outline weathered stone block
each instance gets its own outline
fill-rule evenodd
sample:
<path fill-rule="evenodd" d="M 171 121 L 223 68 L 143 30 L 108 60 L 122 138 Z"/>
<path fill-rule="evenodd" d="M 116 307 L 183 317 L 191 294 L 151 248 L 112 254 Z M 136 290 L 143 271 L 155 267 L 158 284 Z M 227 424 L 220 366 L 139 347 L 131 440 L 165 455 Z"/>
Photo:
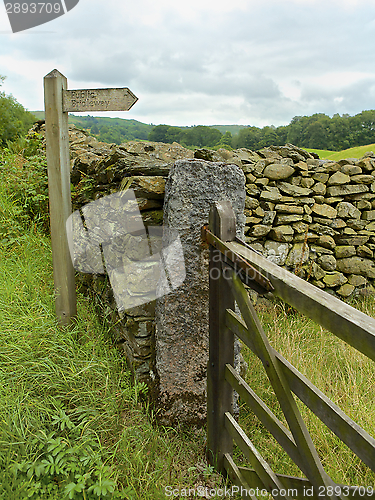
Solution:
<path fill-rule="evenodd" d="M 251 229 L 249 232 L 250 235 L 256 237 L 261 237 L 266 236 L 270 231 L 272 226 L 259 224 L 255 226 L 251 228 Z"/>
<path fill-rule="evenodd" d="M 276 215 L 276 211 L 271 210 L 269 211 L 265 211 L 264 216 L 262 223 L 262 224 L 267 225 L 272 225 L 275 219 Z"/>
<path fill-rule="evenodd" d="M 246 191 L 251 197 L 258 196 L 260 192 L 260 191 L 259 187 L 255 184 L 247 184 L 246 187 Z"/>
<path fill-rule="evenodd" d="M 163 177 L 159 176 L 134 176 L 130 185 L 129 188 L 133 189 L 137 197 L 141 198 L 156 199 L 163 199 L 165 191 L 165 181 Z"/>
<path fill-rule="evenodd" d="M 320 183 L 326 184 L 329 177 L 329 174 L 320 172 L 322 173 L 315 173 L 312 175 L 312 179 Z"/>
<path fill-rule="evenodd" d="M 255 199 L 257 198 L 252 198 L 248 196 L 247 196 L 245 200 L 245 208 L 248 209 L 252 210 L 256 209 L 259 205 L 259 200 Z"/>
<path fill-rule="evenodd" d="M 337 231 L 336 231 L 326 224 L 327 224 L 327 220 L 325 219 L 319 219 L 319 224 L 318 222 L 310 225 L 309 229 L 319 234 L 319 235 L 323 234 L 327 234 L 333 237 L 337 234 Z"/>
<path fill-rule="evenodd" d="M 337 259 L 341 259 L 351 257 L 355 255 L 356 255 L 356 250 L 355 246 L 351 246 L 347 245 L 347 246 L 342 245 L 335 247 L 335 255 Z"/>
<path fill-rule="evenodd" d="M 255 184 L 261 186 L 267 186 L 270 181 L 271 180 L 266 177 L 262 178 L 259 178 L 255 180 Z"/>
<path fill-rule="evenodd" d="M 257 207 L 254 211 L 254 215 L 255 215 L 262 218 L 263 216 L 264 218 L 265 213 L 262 207 L 258 206 L 260 207 Z"/>
<path fill-rule="evenodd" d="M 362 173 L 362 169 L 358 166 L 356 165 L 346 164 L 341 167 L 341 172 L 350 176 L 352 176 L 357 175 Z"/>
<path fill-rule="evenodd" d="M 286 194 L 294 197 L 294 196 L 298 197 L 299 196 L 308 196 L 312 193 L 312 189 L 305 188 L 288 183 L 284 182 L 279 182 L 278 185 L 279 189 Z"/>
<path fill-rule="evenodd" d="M 252 226 L 260 223 L 263 220 L 259 217 L 255 217 L 251 216 L 252 217 L 246 217 L 246 225 L 248 226 Z"/>
<path fill-rule="evenodd" d="M 260 200 L 262 200 L 270 202 L 276 202 L 280 200 L 282 196 L 278 188 L 276 187 L 269 187 L 267 186 L 260 194 Z"/>
<path fill-rule="evenodd" d="M 337 261 L 337 269 L 342 272 L 346 274 L 357 274 L 371 278 L 375 278 L 375 264 L 372 260 L 366 259 L 356 256 L 352 257 L 341 259 Z"/>
<path fill-rule="evenodd" d="M 294 166 L 295 168 L 300 170 L 304 172 L 307 172 L 308 170 L 308 163 L 303 161 L 300 161 L 294 164 Z M 313 161 L 317 161 L 315 160 L 310 160 Z"/>
<path fill-rule="evenodd" d="M 364 230 L 368 222 L 360 219 L 347 219 L 347 226 L 352 229 L 356 231 L 359 231 Z"/>
<path fill-rule="evenodd" d="M 337 210 L 330 206 L 326 204 L 315 204 L 312 208 L 312 212 L 317 215 L 321 217 L 326 217 L 332 219 L 336 217 L 337 215 Z"/>
<path fill-rule="evenodd" d="M 362 212 L 362 219 L 367 221 L 374 220 L 375 220 L 375 210 L 366 210 Z"/>
<path fill-rule="evenodd" d="M 324 234 L 320 236 L 316 243 L 320 246 L 326 248 L 331 249 L 331 250 L 335 248 L 336 244 L 335 241 L 332 236 L 331 236 L 327 234 Z"/>
<path fill-rule="evenodd" d="M 371 210 L 372 206 L 371 202 L 367 200 L 359 200 L 356 204 L 358 209 L 361 210 Z"/>
<path fill-rule="evenodd" d="M 180 422 L 202 425 L 206 417 L 206 370 L 208 358 L 208 252 L 201 242 L 201 227 L 208 222 L 210 206 L 213 202 L 230 200 L 236 215 L 238 236 L 243 233 L 243 213 L 245 201 L 244 174 L 238 166 L 221 163 L 214 163 L 201 160 L 179 160 L 172 167 L 166 185 L 166 192 L 164 210 L 164 225 L 178 231 L 183 251 L 187 278 L 181 286 L 156 301 L 156 375 L 158 395 L 157 405 L 162 411 L 162 421 L 166 423 Z"/>
<path fill-rule="evenodd" d="M 348 280 L 350 284 L 351 284 L 356 287 L 362 286 L 366 284 L 367 283 L 367 279 L 364 276 L 353 274 L 351 275 L 350 275 Z"/>
<path fill-rule="evenodd" d="M 278 163 L 274 163 L 266 166 L 263 172 L 263 175 L 269 179 L 274 180 L 278 180 L 285 179 L 291 176 L 295 171 L 295 169 L 291 166 L 286 164 Z"/>
<path fill-rule="evenodd" d="M 315 183 L 313 179 L 308 177 L 305 177 L 301 179 L 301 183 L 300 184 L 302 187 L 311 188 L 314 184 Z"/>
<path fill-rule="evenodd" d="M 282 266 L 284 265 L 289 251 L 290 245 L 286 243 L 281 243 L 271 240 L 267 240 L 264 245 L 265 250 L 267 259 L 276 264 Z"/>
<path fill-rule="evenodd" d="M 301 216 L 304 212 L 303 206 L 292 205 L 282 204 L 277 204 L 275 207 L 275 211 L 277 212 L 291 214 L 301 214 Z"/>
<path fill-rule="evenodd" d="M 290 267 L 294 267 L 303 264 L 307 262 L 309 258 L 309 246 L 304 243 L 295 243 L 289 253 L 287 258 L 285 264 Z"/>
<path fill-rule="evenodd" d="M 351 177 L 351 182 L 354 182 L 360 184 L 370 184 L 374 182 L 374 176 L 370 175 L 362 174 L 358 175 L 355 175 Z"/>
<path fill-rule="evenodd" d="M 330 288 L 342 285 L 348 281 L 348 279 L 342 273 L 338 272 L 329 272 L 331 273 L 326 273 L 326 274 L 323 279 L 323 282 Z"/>
<path fill-rule="evenodd" d="M 272 239 L 279 242 L 288 242 L 292 241 L 294 233 L 294 231 L 292 227 L 284 225 L 285 226 L 281 225 L 282 226 L 277 226 L 272 229 L 269 234 L 271 238 Z"/>
<path fill-rule="evenodd" d="M 328 180 L 327 183 L 328 187 L 329 186 L 347 184 L 350 182 L 350 176 L 347 175 L 339 171 L 338 171 L 331 175 Z"/>
<path fill-rule="evenodd" d="M 344 196 L 354 194 L 365 193 L 369 191 L 369 187 L 367 185 L 357 184 L 346 184 L 348 185 L 335 186 L 331 186 L 327 188 L 327 192 L 328 196 Z"/>
<path fill-rule="evenodd" d="M 352 294 L 355 288 L 354 286 L 348 283 L 347 283 L 343 285 L 336 291 L 338 295 L 343 296 L 341 297 L 347 298 Z"/>
<path fill-rule="evenodd" d="M 352 236 L 348 235 L 346 236 L 338 237 L 336 241 L 337 245 L 352 245 L 356 246 L 363 245 L 369 240 L 370 235 L 354 235 Z"/>
<path fill-rule="evenodd" d="M 301 221 L 292 224 L 292 226 L 295 232 L 301 234 L 301 233 L 305 233 L 307 232 L 309 228 L 308 224 L 305 223 Z"/>
<path fill-rule="evenodd" d="M 317 263 L 313 262 L 312 265 L 311 272 L 311 276 L 317 280 L 321 280 L 325 275 L 326 273 Z"/>
<path fill-rule="evenodd" d="M 275 222 L 277 225 L 281 225 L 290 224 L 295 222 L 302 221 L 303 217 L 302 215 L 294 214 L 280 214 L 282 215 L 277 215 Z"/>
<path fill-rule="evenodd" d="M 337 265 L 336 258 L 332 255 L 328 254 L 326 255 L 321 255 L 318 260 L 318 261 L 322 268 L 326 271 L 333 271 L 336 269 Z"/>
<path fill-rule="evenodd" d="M 361 213 L 359 209 L 355 207 L 352 203 L 346 202 L 342 202 L 337 204 L 337 217 L 344 219 L 347 218 L 355 218 L 359 219 L 361 217 Z"/>
<path fill-rule="evenodd" d="M 361 257 L 372 259 L 373 257 L 373 251 L 368 247 L 364 245 L 360 245 L 357 249 L 357 254 L 360 258 Z"/>
<path fill-rule="evenodd" d="M 311 188 L 314 193 L 314 194 L 318 195 L 323 196 L 326 194 L 326 185 L 321 182 L 318 182 L 311 187 Z"/>
<path fill-rule="evenodd" d="M 346 227 L 346 222 L 343 220 L 338 218 L 333 220 L 329 223 L 329 224 L 331 228 L 336 230 L 338 229 L 342 229 Z"/>

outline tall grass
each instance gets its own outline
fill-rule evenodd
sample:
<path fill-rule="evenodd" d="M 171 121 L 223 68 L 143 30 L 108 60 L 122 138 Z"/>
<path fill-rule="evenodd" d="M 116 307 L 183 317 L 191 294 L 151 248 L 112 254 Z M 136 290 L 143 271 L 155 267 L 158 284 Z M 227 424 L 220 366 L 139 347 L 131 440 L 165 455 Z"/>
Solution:
<path fill-rule="evenodd" d="M 99 320 L 92 306 L 84 296 L 78 294 L 78 317 L 72 329 L 60 328 L 55 321 L 50 239 L 44 232 L 46 217 L 38 212 L 45 203 L 45 185 L 44 158 L 36 170 L 32 170 L 38 160 L 35 156 L 32 162 L 16 154 L 0 151 L 0 499 L 8 500 L 29 498 L 33 500 L 119 498 L 134 500 L 166 498 L 165 487 L 183 488 L 218 487 L 226 484 L 205 461 L 205 430 L 163 428 L 155 424 L 155 416 L 144 400 L 145 386 L 132 384 L 130 375 L 119 352 L 112 344 L 109 325 Z M 374 364 L 321 328 L 292 310 L 277 303 L 270 307 L 259 305 L 257 309 L 273 346 L 347 413 L 370 433 L 374 434 L 375 412 Z M 338 482 L 368 486 L 374 484 L 374 475 L 300 403 L 302 412 L 327 472 Z M 241 407 L 240 420 L 250 437 L 276 472 L 292 475 L 301 473 L 246 407 Z M 250 368 L 246 379 L 279 418 L 284 419 L 262 367 L 249 351 L 243 349 Z M 29 185 L 26 194 L 17 183 L 18 169 L 28 172 Z M 375 312 L 373 298 L 357 305 L 371 315 Z"/>
<path fill-rule="evenodd" d="M 205 430 L 163 428 L 155 424 L 155 416 L 142 399 L 146 391 L 143 385 L 132 384 L 130 374 L 119 351 L 112 343 L 109 325 L 99 320 L 92 306 L 86 298 L 78 293 L 78 316 L 73 328 L 60 328 L 55 321 L 50 239 L 12 191 L 6 169 L 16 156 L 4 152 L 0 164 L 0 458 L 0 499 L 89 499 L 94 498 L 165 499 L 164 488 L 169 485 L 174 487 L 223 484 L 223 480 L 205 462 Z"/>

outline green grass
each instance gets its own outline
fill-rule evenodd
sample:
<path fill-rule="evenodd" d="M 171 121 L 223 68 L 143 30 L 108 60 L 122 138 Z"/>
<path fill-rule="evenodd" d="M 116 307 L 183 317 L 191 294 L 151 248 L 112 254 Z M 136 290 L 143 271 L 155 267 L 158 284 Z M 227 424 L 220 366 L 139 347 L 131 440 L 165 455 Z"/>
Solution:
<path fill-rule="evenodd" d="M 59 499 L 125 498 L 130 500 L 163 499 L 165 486 L 181 487 L 199 485 L 216 486 L 225 482 L 205 463 L 205 432 L 188 429 L 174 429 L 157 426 L 153 412 L 141 401 L 146 389 L 143 385 L 134 385 L 118 349 L 112 343 L 109 325 L 99 320 L 92 305 L 84 296 L 78 294 L 78 318 L 72 329 L 58 327 L 55 319 L 50 239 L 42 230 L 42 225 L 20 205 L 9 184 L 9 165 L 18 158 L 5 152 L 0 158 L 0 461 L 0 499 L 9 500 L 27 498 L 42 500 Z"/>
<path fill-rule="evenodd" d="M 327 159 L 337 161 L 341 159 L 352 158 L 360 158 L 367 152 L 371 151 L 375 152 L 375 144 L 370 144 L 368 145 L 350 148 L 349 149 L 337 152 L 335 151 L 323 150 L 311 149 L 307 148 L 306 150 L 310 152 L 314 152 L 318 154 L 321 159 Z"/>
<path fill-rule="evenodd" d="M 29 158 L 3 151 L 0 155 L 0 483 L 0 499 L 9 500 L 27 498 L 34 500 L 116 498 L 134 499 L 165 499 L 164 488 L 169 485 L 175 488 L 204 486 L 217 487 L 225 482 L 205 462 L 205 430 L 159 427 L 152 411 L 142 399 L 146 387 L 132 384 L 130 375 L 119 352 L 111 342 L 111 326 L 98 319 L 91 302 L 78 293 L 78 317 L 73 329 L 60 328 L 55 321 L 50 240 L 44 231 L 46 219 L 38 211 L 44 209 L 45 164 L 35 156 Z M 368 432 L 374 435 L 375 411 L 375 375 L 374 364 L 329 333 L 289 308 L 277 303 L 270 307 L 260 304 L 257 309 L 273 346 Z M 374 475 L 300 403 L 301 410 L 327 472 L 338 482 L 367 486 L 375 485 Z M 248 409 L 241 407 L 240 420 L 252 440 L 277 473 L 300 475 L 298 470 Z M 243 350 L 250 367 L 246 379 L 280 419 L 284 419 L 261 365 L 247 349 Z M 374 300 L 370 298 L 356 305 L 375 317 Z M 28 179 L 28 187 L 19 182 L 20 174 Z M 241 462 L 241 453 L 235 452 Z"/>

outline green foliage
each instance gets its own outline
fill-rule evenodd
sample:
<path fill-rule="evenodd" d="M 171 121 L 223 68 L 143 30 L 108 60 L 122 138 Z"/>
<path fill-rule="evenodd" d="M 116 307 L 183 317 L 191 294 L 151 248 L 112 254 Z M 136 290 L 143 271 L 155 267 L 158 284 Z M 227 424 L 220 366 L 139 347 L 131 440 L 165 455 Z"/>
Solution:
<path fill-rule="evenodd" d="M 7 141 L 14 141 L 19 137 L 25 135 L 35 120 L 33 115 L 24 109 L 22 105 L 11 95 L 7 95 L 3 92 L 0 92 L 0 145 L 6 145 Z M 6 77 L 0 76 L 0 87 Z"/>
<path fill-rule="evenodd" d="M 12 492 L 12 483 L 27 485 L 24 492 L 24 497 L 33 499 L 55 494 L 60 494 L 62 498 L 76 499 L 113 498 L 119 495 L 113 495 L 116 488 L 116 481 L 112 478 L 113 474 L 108 466 L 104 464 L 99 439 L 87 428 L 92 416 L 83 409 L 79 408 L 69 416 L 64 407 L 59 406 L 49 425 L 53 430 L 47 434 L 45 430 L 37 431 L 30 444 L 34 454 L 33 460 L 25 460 L 19 461 L 14 457 L 9 460 L 11 476 L 7 484 L 7 489 Z"/>
<path fill-rule="evenodd" d="M 12 196 L 12 199 L 22 207 L 24 216 L 28 216 L 30 220 L 42 226 L 46 232 L 49 227 L 48 202 L 48 183 L 47 164 L 41 137 L 37 134 L 23 138 L 19 138 L 16 142 L 8 143 L 8 147 L 0 151 L 0 172 L 2 172 L 3 182 L 3 186 L 7 194 Z"/>
<path fill-rule="evenodd" d="M 200 147 L 213 147 L 219 143 L 223 135 L 216 129 L 210 127 L 204 126 L 194 126 L 183 131 L 182 140 L 183 145 Z"/>
<path fill-rule="evenodd" d="M 69 123 L 72 123 L 79 128 L 87 130 L 99 140 L 103 142 L 119 144 L 134 140 L 147 140 L 149 134 L 153 127 L 152 125 L 148 125 L 135 120 L 129 120 L 116 118 L 85 116 L 77 116 L 69 114 Z"/>
<path fill-rule="evenodd" d="M 165 125 L 155 126 L 148 136 L 148 140 L 155 142 L 159 142 L 170 143 L 177 142 L 184 146 L 190 147 L 194 146 L 199 148 L 204 147 L 214 147 L 219 145 L 223 135 L 221 132 L 214 128 L 203 126 L 184 127 L 184 128 Z"/>
<path fill-rule="evenodd" d="M 209 486 L 221 487 L 225 481 L 207 467 L 202 470 L 188 470 L 204 459 L 205 433 L 187 429 L 170 429 L 157 426 L 153 412 L 144 402 L 148 387 L 143 383 L 134 384 L 120 351 L 111 338 L 111 326 L 98 317 L 90 300 L 78 293 L 78 315 L 72 329 L 60 328 L 55 320 L 51 248 L 49 238 L 36 226 L 7 186 L 8 168 L 21 168 L 29 160 L 7 151 L 1 154 L 7 168 L 0 169 L 0 250 L 0 500 L 36 499 L 43 500 L 121 498 L 126 500 L 165 499 L 164 487 L 194 486 L 198 481 Z"/>
<path fill-rule="evenodd" d="M 186 127 L 180 127 L 165 125 L 152 126 L 141 123 L 134 120 L 100 117 L 82 117 L 69 115 L 69 121 L 78 127 L 88 130 L 101 141 L 119 144 L 131 140 L 148 140 L 156 142 L 172 143 L 176 142 L 188 148 L 195 148 L 207 147 L 215 150 L 221 147 L 230 149 L 245 148 L 256 150 L 273 145 L 284 145 L 288 143 L 307 149 L 338 151 L 373 143 L 375 142 L 375 110 L 366 110 L 354 116 L 334 114 L 332 118 L 322 113 L 317 113 L 311 116 L 295 116 L 288 125 L 276 127 L 268 126 L 261 128 L 253 126 L 231 125 L 225 125 Z M 34 112 L 35 116 L 40 119 L 44 117 L 44 112 Z"/>

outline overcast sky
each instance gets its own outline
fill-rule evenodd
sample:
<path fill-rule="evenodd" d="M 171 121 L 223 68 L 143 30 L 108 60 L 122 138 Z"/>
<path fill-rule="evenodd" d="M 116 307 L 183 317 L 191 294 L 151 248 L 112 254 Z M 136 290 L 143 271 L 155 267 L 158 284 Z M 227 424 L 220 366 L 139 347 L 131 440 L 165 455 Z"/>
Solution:
<path fill-rule="evenodd" d="M 29 110 L 43 110 L 43 77 L 55 67 L 67 77 L 69 88 L 129 87 L 139 100 L 130 111 L 107 114 L 154 124 L 186 125 L 239 124 L 260 126 L 288 124 L 294 116 L 322 112 L 331 116 L 336 113 L 353 115 L 367 109 L 375 109 L 375 0 L 80 0 L 78 5 L 65 15 L 46 24 L 20 33 L 12 34 L 4 4 L 0 3 L 0 74 L 8 76 L 2 90 L 13 95 Z"/>

